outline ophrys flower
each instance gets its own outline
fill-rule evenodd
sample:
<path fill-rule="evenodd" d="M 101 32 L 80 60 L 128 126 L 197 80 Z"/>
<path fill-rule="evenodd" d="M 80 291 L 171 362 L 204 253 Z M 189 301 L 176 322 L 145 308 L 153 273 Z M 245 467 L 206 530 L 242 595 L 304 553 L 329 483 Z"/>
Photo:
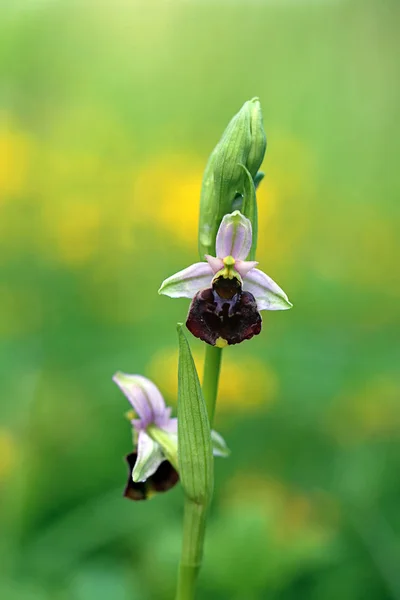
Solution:
<path fill-rule="evenodd" d="M 252 244 L 252 223 L 237 210 L 223 217 L 216 239 L 216 257 L 205 255 L 206 262 L 198 262 L 171 276 L 162 283 L 158 293 L 174 298 L 185 297 L 192 299 L 186 324 L 188 328 L 195 336 L 212 345 L 223 347 L 229 344 L 235 344 L 259 334 L 261 330 L 261 317 L 258 311 L 267 310 L 285 310 L 293 307 L 285 293 L 265 272 L 256 268 L 259 262 L 246 260 Z"/>
<path fill-rule="evenodd" d="M 177 433 L 178 424 L 177 418 L 171 417 L 171 408 L 166 406 L 163 396 L 155 384 L 144 376 L 138 375 L 133 375 L 117 372 L 113 377 L 113 381 L 117 384 L 130 402 L 134 414 L 128 413 L 132 427 L 134 451 L 126 457 L 129 467 L 129 474 L 124 496 L 136 500 L 145 499 L 154 493 L 166 491 L 175 485 L 179 479 L 178 468 Z M 215 456 L 227 456 L 229 451 L 222 437 L 216 432 L 212 430 L 213 451 Z"/>

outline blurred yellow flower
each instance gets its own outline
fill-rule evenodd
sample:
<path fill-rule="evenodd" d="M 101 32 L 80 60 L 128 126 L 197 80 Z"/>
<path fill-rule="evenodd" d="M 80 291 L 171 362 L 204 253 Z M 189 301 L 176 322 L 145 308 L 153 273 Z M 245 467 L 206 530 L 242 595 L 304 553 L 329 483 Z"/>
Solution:
<path fill-rule="evenodd" d="M 177 241 L 197 250 L 197 233 L 201 184 L 203 167 L 196 158 L 167 155 L 156 157 L 148 165 L 141 168 L 132 190 L 131 218 L 140 223 L 148 224 L 164 230 Z"/>
<path fill-rule="evenodd" d="M 217 412 L 245 412 L 261 410 L 275 401 L 278 389 L 278 380 L 276 374 L 261 360 L 252 356 L 236 356 L 227 349 L 223 356 L 217 407 Z M 164 348 L 156 353 L 149 364 L 147 370 L 148 376 L 157 383 L 164 394 L 168 394 L 168 402 L 176 403 L 177 393 L 177 381 L 178 353 L 175 348 Z M 204 361 L 203 350 L 192 349 L 193 355 L 199 375 L 201 380 Z"/>
<path fill-rule="evenodd" d="M 0 114 L 0 204 L 8 198 L 20 194 L 24 189 L 28 173 L 31 147 L 31 142 L 28 136 L 17 127 L 13 123 L 10 116 Z"/>
<path fill-rule="evenodd" d="M 238 507 L 242 510 L 251 509 L 256 509 L 265 515 L 266 525 L 266 534 L 280 545 L 290 545 L 305 538 L 309 543 L 318 544 L 325 542 L 331 534 L 331 523 L 336 521 L 338 516 L 337 511 L 333 513 L 325 497 L 320 507 L 318 507 L 315 499 L 289 487 L 282 482 L 265 477 L 262 473 L 245 473 L 239 472 L 226 485 L 222 492 L 221 501 L 225 508 Z M 323 523 L 320 517 L 320 510 L 329 507 Z M 330 525 L 324 522 L 329 521 Z"/>
<path fill-rule="evenodd" d="M 47 233 L 47 241 L 46 248 L 48 252 L 55 254 L 55 258 L 69 266 L 79 265 L 88 261 L 98 252 L 100 242 L 101 209 L 99 203 L 89 202 L 84 198 L 66 197 L 57 203 L 47 204 L 43 207 L 42 216 Z"/>
<path fill-rule="evenodd" d="M 345 393 L 336 399 L 331 409 L 327 415 L 327 430 L 342 444 L 354 444 L 372 437 L 389 437 L 400 432 L 400 414 L 399 409 L 400 387 L 399 382 L 389 376 L 377 376 L 370 380 L 365 382 L 359 389 L 352 393 Z"/>
<path fill-rule="evenodd" d="M 272 134 L 268 137 L 273 145 L 273 152 L 267 151 L 264 165 L 260 168 L 267 173 L 257 190 L 258 206 L 258 235 L 257 260 L 262 262 L 268 272 L 269 265 L 290 262 L 295 249 L 307 242 L 310 228 L 309 208 L 315 195 L 315 169 L 313 153 L 303 140 L 283 134 Z"/>

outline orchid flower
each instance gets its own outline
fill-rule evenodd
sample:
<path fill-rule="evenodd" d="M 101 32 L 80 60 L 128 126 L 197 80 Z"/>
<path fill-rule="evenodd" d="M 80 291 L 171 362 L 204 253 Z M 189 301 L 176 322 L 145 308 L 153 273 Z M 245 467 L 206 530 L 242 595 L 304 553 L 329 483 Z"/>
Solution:
<path fill-rule="evenodd" d="M 186 324 L 193 335 L 210 344 L 219 347 L 238 343 L 260 333 L 262 320 L 259 311 L 266 310 L 285 310 L 293 307 L 284 291 L 264 272 L 256 268 L 259 262 L 246 260 L 252 245 L 252 223 L 237 210 L 223 217 L 216 238 L 216 257 L 205 255 L 206 262 L 195 263 L 166 279 L 159 288 L 159 293 L 175 298 L 184 297 L 192 299 Z"/>
<path fill-rule="evenodd" d="M 177 418 L 171 416 L 171 408 L 166 406 L 163 396 L 155 384 L 144 376 L 126 374 L 118 371 L 113 377 L 113 381 L 117 384 L 130 403 L 133 410 L 128 415 L 133 431 L 133 437 L 134 451 L 126 457 L 129 467 L 129 475 L 124 496 L 135 500 L 145 499 L 155 492 L 166 491 L 175 485 L 179 479 L 177 449 L 177 431 L 178 425 Z M 229 456 L 229 451 L 223 438 L 216 432 L 212 431 L 213 452 L 215 456 Z"/>

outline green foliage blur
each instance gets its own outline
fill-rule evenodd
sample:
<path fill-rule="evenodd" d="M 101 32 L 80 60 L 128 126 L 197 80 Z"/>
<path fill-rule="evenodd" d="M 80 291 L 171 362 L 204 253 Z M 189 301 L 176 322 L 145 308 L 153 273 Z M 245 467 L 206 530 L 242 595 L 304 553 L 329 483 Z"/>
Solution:
<path fill-rule="evenodd" d="M 398 35 L 399 3 L 395 0 L 170 1 L 8 0 L 0 4 L 0 374 L 0 598 L 9 600 L 166 600 L 173 598 L 181 536 L 182 492 L 180 486 L 147 502 L 133 503 L 121 497 L 127 475 L 123 457 L 131 450 L 130 426 L 123 416 L 129 405 L 110 379 L 117 369 L 151 376 L 171 404 L 176 404 L 177 366 L 176 322 L 184 320 L 189 302 L 157 296 L 162 279 L 197 260 L 197 224 L 201 177 L 208 157 L 230 119 L 248 98 L 260 96 L 268 145 L 259 197 L 259 265 L 285 289 L 295 306 L 290 312 L 263 313 L 263 331 L 256 339 L 225 350 L 216 426 L 231 446 L 232 457 L 216 461 L 216 484 L 198 600 L 376 600 L 399 599 L 400 459 L 399 295 L 399 122 Z M 203 344 L 191 337 L 191 346 L 201 371 Z"/>

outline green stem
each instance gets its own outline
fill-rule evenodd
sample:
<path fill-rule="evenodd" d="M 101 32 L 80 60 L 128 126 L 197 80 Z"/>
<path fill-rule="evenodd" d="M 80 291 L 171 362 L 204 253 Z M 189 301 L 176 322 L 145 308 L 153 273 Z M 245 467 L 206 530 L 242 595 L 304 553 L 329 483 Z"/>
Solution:
<path fill-rule="evenodd" d="M 222 349 L 217 347 L 206 344 L 205 355 L 204 372 L 202 389 L 207 409 L 210 425 L 212 426 L 214 416 L 217 397 L 222 354 Z"/>
<path fill-rule="evenodd" d="M 205 507 L 194 502 L 186 497 L 184 508 L 183 533 L 182 549 L 181 560 L 179 568 L 178 585 L 176 600 L 194 600 L 197 577 L 200 569 L 202 558 L 206 524 L 206 517 L 207 511 Z"/>

